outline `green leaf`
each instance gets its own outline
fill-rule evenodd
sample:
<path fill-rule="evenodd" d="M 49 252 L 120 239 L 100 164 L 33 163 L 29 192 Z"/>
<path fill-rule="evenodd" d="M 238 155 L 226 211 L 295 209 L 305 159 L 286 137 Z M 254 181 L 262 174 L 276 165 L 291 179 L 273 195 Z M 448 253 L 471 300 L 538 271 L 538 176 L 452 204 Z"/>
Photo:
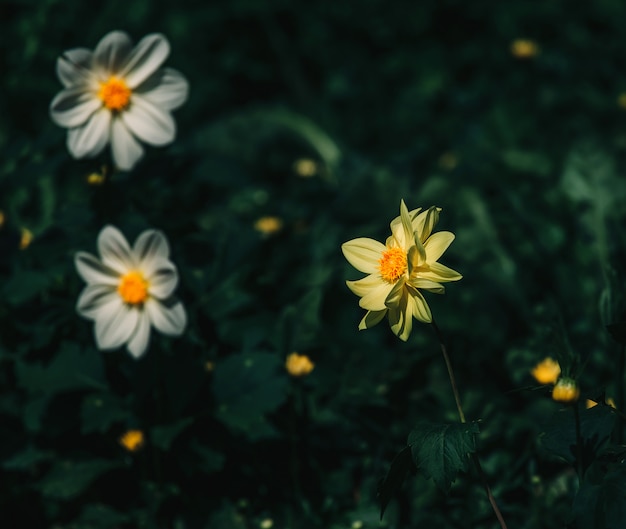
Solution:
<path fill-rule="evenodd" d="M 288 381 L 281 363 L 277 355 L 266 353 L 247 353 L 231 355 L 216 366 L 214 374 L 214 390 L 218 403 L 218 418 L 234 430 L 246 433 L 250 437 L 258 438 L 274 434 L 273 430 L 265 420 L 265 414 L 278 408 L 286 399 Z"/>
<path fill-rule="evenodd" d="M 602 403 L 589 409 L 585 409 L 579 403 L 580 425 L 582 443 L 583 473 L 608 441 L 613 430 L 615 421 L 615 416 L 611 407 Z M 573 410 L 568 408 L 557 412 L 553 415 L 544 432 L 539 437 L 540 445 L 551 454 L 561 458 L 574 466 L 577 456 L 577 448 L 575 418 Z"/>
<path fill-rule="evenodd" d="M 50 451 L 42 451 L 36 448 L 32 445 L 28 445 L 26 448 L 9 459 L 3 462 L 2 467 L 8 470 L 28 470 L 42 462 L 48 461 L 55 455 Z"/>
<path fill-rule="evenodd" d="M 90 461 L 75 462 L 65 461 L 57 463 L 47 475 L 43 479 L 41 483 L 41 491 L 42 495 L 48 498 L 61 500 L 65 500 L 73 498 L 77 496 L 93 482 L 98 477 L 119 465 L 118 463 L 101 459 L 95 459 Z"/>
<path fill-rule="evenodd" d="M 410 446 L 405 446 L 396 456 L 392 462 L 387 475 L 379 486 L 377 495 L 380 506 L 380 518 L 382 520 L 386 507 L 393 496 L 402 484 L 407 474 L 414 465 Z"/>
<path fill-rule="evenodd" d="M 171 444 L 180 433 L 193 422 L 193 418 L 189 417 L 168 425 L 161 425 L 157 426 L 152 429 L 150 438 L 151 438 L 153 444 L 164 451 L 170 448 Z"/>
<path fill-rule="evenodd" d="M 47 366 L 42 364 L 29 364 L 21 360 L 17 362 L 16 368 L 19 385 L 32 392 L 43 392 L 47 394 L 82 389 L 107 389 L 101 356 L 92 350 L 82 351 L 78 345 L 66 343 L 61 348 L 60 352 Z"/>
<path fill-rule="evenodd" d="M 47 288 L 49 280 L 47 275 L 31 271 L 20 271 L 13 275 L 6 284 L 4 288 L 4 298 L 10 304 L 15 305 L 19 305 L 33 298 L 42 291 Z"/>
<path fill-rule="evenodd" d="M 105 393 L 99 393 L 86 396 L 82 403 L 81 412 L 81 418 L 82 424 L 81 431 L 83 434 L 95 432 L 103 433 L 107 431 L 113 423 L 127 419 L 128 413 L 123 406 L 123 402 L 118 398 L 111 394 Z"/>
<path fill-rule="evenodd" d="M 408 439 L 408 443 L 411 448 L 413 459 L 417 468 L 422 470 L 426 476 L 432 478 L 440 489 L 447 492 L 459 471 L 466 470 L 470 454 L 476 451 L 476 443 L 475 436 L 480 432 L 477 423 L 466 423 L 440 424 L 425 422 L 421 422 L 411 432 Z"/>

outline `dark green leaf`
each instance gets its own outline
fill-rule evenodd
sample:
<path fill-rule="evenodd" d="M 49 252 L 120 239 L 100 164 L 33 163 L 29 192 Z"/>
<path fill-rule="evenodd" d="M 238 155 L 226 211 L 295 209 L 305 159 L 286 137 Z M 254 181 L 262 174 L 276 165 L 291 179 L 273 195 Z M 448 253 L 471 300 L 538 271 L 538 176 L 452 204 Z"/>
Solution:
<path fill-rule="evenodd" d="M 117 463 L 108 460 L 98 459 L 93 459 L 89 461 L 74 462 L 66 461 L 57 463 L 47 475 L 42 479 L 41 486 L 41 492 L 43 496 L 53 499 L 64 500 L 70 499 L 75 497 L 91 484 L 95 479 L 113 468 L 118 467 Z"/>
<path fill-rule="evenodd" d="M 386 508 L 390 500 L 400 487 L 410 469 L 414 466 L 411 451 L 411 447 L 407 446 L 400 451 L 393 460 L 386 476 L 379 486 L 377 495 L 380 506 L 380 515 L 381 521 Z"/>
<path fill-rule="evenodd" d="M 153 444 L 163 450 L 168 450 L 175 439 L 183 430 L 193 423 L 193 418 L 186 418 L 171 424 L 157 426 L 153 428 L 150 436 Z"/>
<path fill-rule="evenodd" d="M 82 403 L 81 414 L 82 426 L 81 431 L 84 433 L 98 432 L 103 433 L 107 431 L 114 422 L 126 420 L 128 414 L 119 398 L 107 393 L 98 393 L 86 396 Z"/>

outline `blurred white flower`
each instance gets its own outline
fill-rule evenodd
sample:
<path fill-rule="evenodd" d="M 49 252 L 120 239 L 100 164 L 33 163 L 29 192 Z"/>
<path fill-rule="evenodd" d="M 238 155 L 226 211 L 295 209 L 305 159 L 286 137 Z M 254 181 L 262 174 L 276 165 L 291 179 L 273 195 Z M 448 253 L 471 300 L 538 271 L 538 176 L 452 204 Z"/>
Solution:
<path fill-rule="evenodd" d="M 110 141 L 115 165 L 124 170 L 130 170 L 143 155 L 143 149 L 139 141 L 155 146 L 167 145 L 175 139 L 176 127 L 171 111 L 179 107 L 186 101 L 188 93 L 188 82 L 178 71 L 168 68 L 160 68 L 171 50 L 166 38 L 160 34 L 151 34 L 145 37 L 134 48 L 128 35 L 120 31 L 114 31 L 107 34 L 98 44 L 93 52 L 85 48 L 76 48 L 66 51 L 57 61 L 57 74 L 64 88 L 53 100 L 50 106 L 50 114 L 55 123 L 69 129 L 67 143 L 69 151 L 74 158 L 92 157 L 98 155 Z"/>
<path fill-rule="evenodd" d="M 75 264 L 78 272 L 87 283 L 77 302 L 77 311 L 81 316 L 95 321 L 95 337 L 98 348 L 102 350 L 111 350 L 126 344 L 129 351 L 136 359 L 144 354 L 148 347 L 151 325 L 165 335 L 180 336 L 186 325 L 186 313 L 182 303 L 172 296 L 178 282 L 177 268 L 169 259 L 169 245 L 162 232 L 155 230 L 146 230 L 137 239 L 132 249 L 120 231 L 112 226 L 105 226 L 98 235 L 98 248 L 101 258 L 85 252 L 78 252 L 75 257 Z"/>

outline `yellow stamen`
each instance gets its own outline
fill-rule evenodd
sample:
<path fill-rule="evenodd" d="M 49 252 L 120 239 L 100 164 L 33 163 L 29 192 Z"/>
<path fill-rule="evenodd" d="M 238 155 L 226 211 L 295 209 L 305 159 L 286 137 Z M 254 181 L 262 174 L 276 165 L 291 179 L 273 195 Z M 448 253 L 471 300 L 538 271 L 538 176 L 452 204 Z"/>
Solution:
<path fill-rule="evenodd" d="M 132 271 L 122 276 L 117 291 L 126 303 L 134 305 L 142 304 L 148 298 L 148 283 L 140 272 L 136 271 Z"/>
<path fill-rule="evenodd" d="M 144 433 L 140 430 L 129 430 L 120 437 L 119 441 L 122 446 L 127 450 L 131 452 L 136 451 L 143 446 L 144 442 Z"/>
<path fill-rule="evenodd" d="M 112 76 L 107 81 L 100 84 L 100 89 L 97 96 L 103 101 L 104 106 L 110 110 L 119 111 L 128 106 L 132 92 L 123 79 Z"/>
<path fill-rule="evenodd" d="M 379 261 L 379 267 L 380 273 L 383 279 L 392 283 L 396 282 L 407 270 L 407 258 L 406 253 L 402 248 L 394 247 L 384 251 L 380 260 Z"/>

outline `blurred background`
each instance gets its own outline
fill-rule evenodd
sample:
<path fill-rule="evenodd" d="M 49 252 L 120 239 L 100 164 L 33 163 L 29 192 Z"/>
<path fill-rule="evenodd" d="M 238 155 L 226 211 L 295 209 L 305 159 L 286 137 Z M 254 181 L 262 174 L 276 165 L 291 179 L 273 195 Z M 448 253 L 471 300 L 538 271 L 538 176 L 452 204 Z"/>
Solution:
<path fill-rule="evenodd" d="M 626 4 L 617 0 L 578 4 L 561 0 L 519 2 L 430 0 L 420 2 L 369 0 L 339 2 L 110 0 L 101 5 L 53 0 L 4 0 L 0 5 L 0 150 L 0 511 L 14 528 L 244 528 L 497 527 L 476 474 L 461 474 L 446 497 L 422 472 L 412 473 L 390 502 L 381 523 L 376 489 L 416 421 L 456 422 L 456 410 L 436 337 L 429 325 L 417 323 L 407 344 L 394 337 L 385 321 L 367 332 L 356 329 L 364 312 L 344 281 L 363 276 L 344 260 L 339 246 L 356 236 L 384 240 L 403 198 L 410 209 L 435 205 L 443 208 L 437 229 L 455 232 L 456 239 L 441 261 L 464 275 L 441 296 L 425 295 L 448 343 L 467 419 L 480 421 L 479 455 L 509 527 L 563 527 L 571 517 L 576 478 L 570 466 L 546 452 L 538 440 L 559 407 L 528 373 L 544 356 L 558 357 L 565 372 L 578 378 L 585 399 L 605 394 L 620 402 L 615 375 L 620 351 L 604 328 L 618 319 L 624 288 L 626 189 Z M 56 58 L 74 46 L 93 49 L 106 32 L 126 30 L 136 42 L 149 33 L 162 32 L 172 45 L 166 65 L 181 71 L 191 84 L 188 102 L 175 112 L 177 139 L 168 148 L 148 148 L 145 158 L 129 173 L 112 172 L 107 150 L 97 159 L 73 161 L 65 145 L 67 132 L 49 119 L 49 103 L 62 87 L 55 74 Z M 95 346 L 92 323 L 79 318 L 74 307 L 83 284 L 72 263 L 76 251 L 96 252 L 96 237 L 105 224 L 115 224 L 131 242 L 145 229 L 158 228 L 167 235 L 180 276 L 179 294 L 190 320 L 180 339 L 153 334 L 149 352 L 137 362 L 123 349 L 102 354 Z M 292 352 L 308 356 L 315 369 L 298 377 L 285 366 Z"/>

